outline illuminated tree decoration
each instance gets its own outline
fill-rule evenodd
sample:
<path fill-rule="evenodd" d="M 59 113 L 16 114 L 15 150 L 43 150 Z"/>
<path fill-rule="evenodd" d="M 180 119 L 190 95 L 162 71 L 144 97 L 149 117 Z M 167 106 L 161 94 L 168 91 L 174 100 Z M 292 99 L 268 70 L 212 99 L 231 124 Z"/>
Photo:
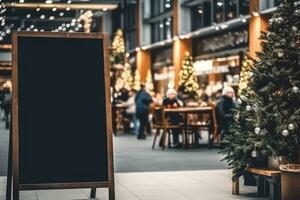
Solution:
<path fill-rule="evenodd" d="M 196 98 L 198 95 L 197 91 L 198 93 L 199 86 L 196 79 L 194 71 L 193 63 L 193 59 L 189 52 L 186 52 L 185 56 L 185 60 L 183 61 L 183 65 L 180 71 L 179 78 L 179 85 L 182 89 L 183 87 L 183 93 L 189 97 L 190 98 Z"/>

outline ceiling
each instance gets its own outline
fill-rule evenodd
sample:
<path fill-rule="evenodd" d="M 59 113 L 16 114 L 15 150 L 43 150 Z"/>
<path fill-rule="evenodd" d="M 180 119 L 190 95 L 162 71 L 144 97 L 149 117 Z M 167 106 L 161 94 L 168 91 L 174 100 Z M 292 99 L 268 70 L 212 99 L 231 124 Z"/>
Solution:
<path fill-rule="evenodd" d="M 16 1 L 8 0 L 2 0 L 0 3 L 0 44 L 6 44 L 10 43 L 10 36 L 13 31 L 71 31 L 78 32 L 83 31 L 83 22 L 78 20 L 82 14 L 90 10 L 93 12 L 93 19 L 117 8 L 119 1 L 115 0 L 111 1 L 105 0 L 20 0 Z M 93 24 L 92 28 L 95 28 L 96 24 Z"/>

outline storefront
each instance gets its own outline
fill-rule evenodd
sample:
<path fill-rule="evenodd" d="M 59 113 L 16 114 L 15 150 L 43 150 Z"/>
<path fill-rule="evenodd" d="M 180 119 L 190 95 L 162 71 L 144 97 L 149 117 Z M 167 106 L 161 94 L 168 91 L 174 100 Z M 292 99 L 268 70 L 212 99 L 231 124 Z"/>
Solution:
<path fill-rule="evenodd" d="M 193 42 L 194 67 L 195 71 L 202 93 L 206 93 L 210 96 L 214 96 L 215 93 L 226 85 L 232 86 L 235 89 L 237 89 L 241 69 L 241 65 L 244 55 L 248 49 L 248 33 L 247 26 L 242 26 L 225 32 L 203 37 L 199 38 L 194 38 L 192 44 Z"/>
<path fill-rule="evenodd" d="M 174 84 L 174 76 L 175 76 L 173 64 L 173 50 L 171 46 L 169 46 L 162 49 L 153 49 L 151 52 L 152 56 L 152 71 L 151 69 L 153 79 L 154 81 L 154 88 L 156 92 L 162 94 L 163 96 L 170 85 Z"/>

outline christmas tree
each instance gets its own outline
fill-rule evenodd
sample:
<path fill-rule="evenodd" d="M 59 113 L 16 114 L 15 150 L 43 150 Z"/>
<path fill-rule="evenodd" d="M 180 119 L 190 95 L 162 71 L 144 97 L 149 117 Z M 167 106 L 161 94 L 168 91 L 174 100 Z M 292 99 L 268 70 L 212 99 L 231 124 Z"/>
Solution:
<path fill-rule="evenodd" d="M 138 70 L 139 69 L 136 69 L 134 75 L 134 79 L 133 88 L 134 90 L 139 91 L 140 89 L 141 82 L 140 81 L 140 74 Z"/>
<path fill-rule="evenodd" d="M 115 34 L 114 37 L 112 45 L 112 52 L 110 58 L 110 62 L 111 60 L 112 67 L 117 68 L 123 68 L 125 63 L 125 45 L 124 41 L 123 32 L 121 29 L 118 29 Z"/>
<path fill-rule="evenodd" d="M 182 89 L 183 87 L 183 93 L 187 95 L 191 98 L 196 98 L 198 94 L 197 94 L 199 86 L 196 79 L 194 72 L 193 63 L 193 59 L 189 52 L 186 52 L 185 59 L 183 62 L 183 65 L 179 75 L 179 85 Z"/>
<path fill-rule="evenodd" d="M 241 96 L 238 100 L 239 106 L 235 112 L 235 121 L 231 127 L 229 135 L 224 138 L 225 149 L 222 151 L 226 155 L 225 159 L 233 170 L 235 179 L 244 173 L 247 168 L 259 163 L 264 158 L 272 156 L 278 158 L 286 157 L 292 160 L 299 149 L 300 135 L 300 64 L 299 34 L 300 26 L 300 5 L 295 4 L 296 0 L 286 0 L 281 3 L 268 24 L 268 32 L 261 35 L 261 41 L 262 51 L 257 53 L 257 59 L 253 64 L 252 74 L 248 84 L 249 88 L 244 90 Z"/>
<path fill-rule="evenodd" d="M 147 74 L 146 81 L 146 85 L 147 91 L 152 97 L 154 94 L 154 87 L 152 77 L 151 71 L 149 70 Z"/>
<path fill-rule="evenodd" d="M 129 92 L 133 86 L 134 82 L 132 74 L 131 67 L 129 63 L 126 63 L 122 73 L 121 72 L 121 76 L 117 78 L 117 79 L 116 83 L 115 88 L 117 92 L 122 88 L 124 88 L 128 90 Z"/>
<path fill-rule="evenodd" d="M 242 91 L 248 87 L 249 77 L 251 74 L 250 72 L 252 65 L 251 63 L 252 61 L 247 54 L 244 57 L 244 59 L 242 63 L 242 67 L 241 67 L 242 69 L 240 75 L 239 88 L 238 95 L 241 95 Z"/>

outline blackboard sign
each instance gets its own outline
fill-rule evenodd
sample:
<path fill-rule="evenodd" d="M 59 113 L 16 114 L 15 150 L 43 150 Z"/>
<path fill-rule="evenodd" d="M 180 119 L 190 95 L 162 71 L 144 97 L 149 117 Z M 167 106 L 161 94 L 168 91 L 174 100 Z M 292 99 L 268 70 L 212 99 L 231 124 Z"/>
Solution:
<path fill-rule="evenodd" d="M 63 33 L 44 33 L 21 32 L 13 34 L 13 149 L 13 167 L 14 191 L 33 189 L 90 188 L 103 187 L 109 187 L 111 194 L 114 190 L 112 143 L 112 132 L 110 112 L 109 75 L 110 71 L 108 61 L 108 36 L 101 34 Z M 112 200 L 114 195 L 110 194 Z"/>

